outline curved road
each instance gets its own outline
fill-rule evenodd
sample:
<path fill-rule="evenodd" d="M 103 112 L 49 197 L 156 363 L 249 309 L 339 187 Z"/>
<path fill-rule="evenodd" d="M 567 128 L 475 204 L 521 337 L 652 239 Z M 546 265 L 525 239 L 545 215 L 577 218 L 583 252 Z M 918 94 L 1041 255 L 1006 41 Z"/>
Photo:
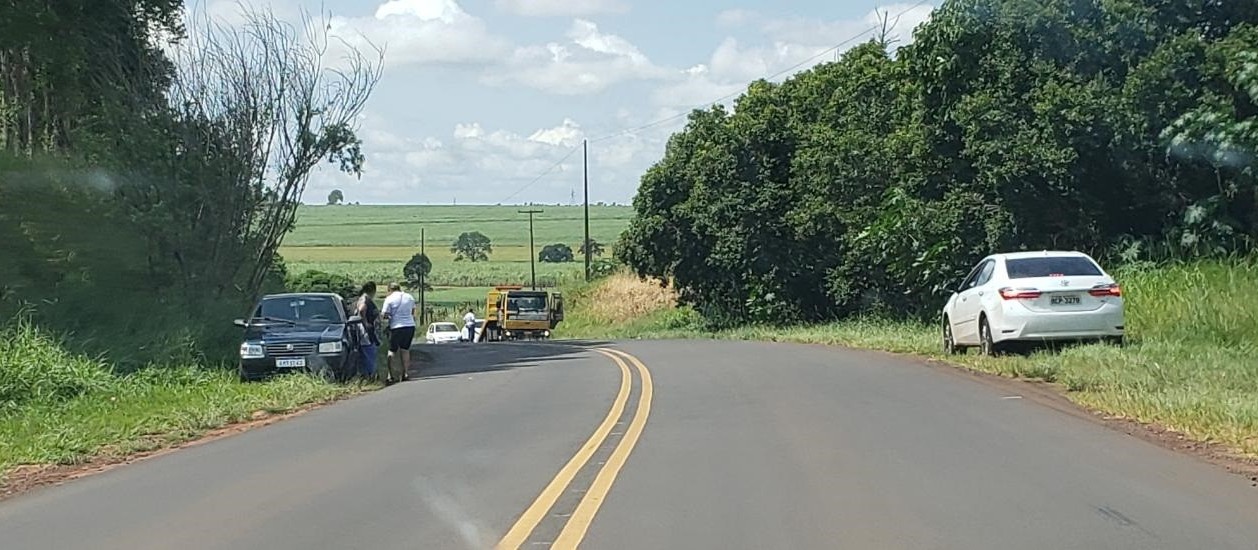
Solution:
<path fill-rule="evenodd" d="M 462 345 L 439 348 L 416 380 L 259 429 L 0 502 L 0 547 L 17 549 L 386 548 L 583 548 L 1100 549 L 1258 549 L 1258 492 L 1244 478 L 967 377 L 907 359 L 831 348 L 739 342 L 632 342 L 619 343 Z"/>

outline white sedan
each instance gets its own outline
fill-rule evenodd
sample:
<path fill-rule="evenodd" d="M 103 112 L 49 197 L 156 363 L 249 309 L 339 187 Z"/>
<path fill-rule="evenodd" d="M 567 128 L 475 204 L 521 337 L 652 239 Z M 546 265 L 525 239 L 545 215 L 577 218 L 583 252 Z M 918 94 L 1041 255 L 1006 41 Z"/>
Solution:
<path fill-rule="evenodd" d="M 979 262 L 952 295 L 943 308 L 943 345 L 947 353 L 957 354 L 969 347 L 979 347 L 984 355 L 994 355 L 1005 344 L 1012 342 L 1077 341 L 1100 340 L 1122 344 L 1124 335 L 1124 304 L 1120 286 L 1088 255 L 1078 252 L 1055 252 L 1044 251 L 992 255 Z"/>
<path fill-rule="evenodd" d="M 433 344 L 456 343 L 460 341 L 463 333 L 456 324 L 449 322 L 437 322 L 429 325 L 426 336 L 426 344 Z"/>

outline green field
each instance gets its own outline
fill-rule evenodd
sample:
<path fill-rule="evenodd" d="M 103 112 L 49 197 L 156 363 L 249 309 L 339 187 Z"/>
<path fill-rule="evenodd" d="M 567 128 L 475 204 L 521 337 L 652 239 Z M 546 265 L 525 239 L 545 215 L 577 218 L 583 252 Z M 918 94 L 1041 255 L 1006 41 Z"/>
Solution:
<path fill-rule="evenodd" d="M 281 253 L 293 273 L 310 269 L 346 274 L 357 280 L 389 281 L 399 279 L 403 264 L 419 250 L 421 228 L 426 242 L 425 251 L 434 264 L 429 281 L 436 287 L 481 288 L 499 284 L 528 284 L 530 276 L 528 217 L 518 213 L 522 206 L 303 206 L 299 211 L 295 229 L 286 237 Z M 534 206 L 527 209 L 544 210 L 534 216 L 534 242 L 537 251 L 547 244 L 564 243 L 577 250 L 584 234 L 583 209 L 578 206 Z M 605 258 L 632 216 L 632 208 L 623 206 L 590 206 L 590 236 L 606 248 Z M 455 262 L 449 248 L 460 233 L 479 231 L 491 239 L 493 251 L 488 262 Z M 559 286 L 581 278 L 583 259 L 578 254 L 574 262 L 561 264 L 536 263 L 538 286 Z M 458 301 L 473 294 L 469 291 L 452 293 L 461 298 L 441 301 Z"/>

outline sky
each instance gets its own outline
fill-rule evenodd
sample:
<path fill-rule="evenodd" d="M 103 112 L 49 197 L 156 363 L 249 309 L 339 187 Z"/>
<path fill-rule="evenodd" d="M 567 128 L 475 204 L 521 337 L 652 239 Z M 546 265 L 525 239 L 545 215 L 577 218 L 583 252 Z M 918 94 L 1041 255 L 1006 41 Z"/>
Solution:
<path fill-rule="evenodd" d="M 245 0 L 255 6 L 269 7 L 282 18 L 298 21 L 303 11 L 330 14 L 329 33 L 368 52 L 372 45 L 384 48 L 383 75 L 358 122 L 367 162 L 361 179 L 324 167 L 311 176 L 304 201 L 321 204 L 333 188 L 342 190 L 347 201 L 365 204 L 579 204 L 582 200 L 582 140 L 587 138 L 590 202 L 629 204 L 642 174 L 662 156 L 668 136 L 684 127 L 686 113 L 717 101 L 728 105 L 752 80 L 772 76 L 778 81 L 872 38 L 883 13 L 895 24 L 891 34 L 899 46 L 911 41 L 913 29 L 927 19 L 938 1 L 818 0 L 728 0 L 718 3 L 641 0 Z M 189 7 L 229 24 L 240 16 L 240 0 L 195 0 Z"/>

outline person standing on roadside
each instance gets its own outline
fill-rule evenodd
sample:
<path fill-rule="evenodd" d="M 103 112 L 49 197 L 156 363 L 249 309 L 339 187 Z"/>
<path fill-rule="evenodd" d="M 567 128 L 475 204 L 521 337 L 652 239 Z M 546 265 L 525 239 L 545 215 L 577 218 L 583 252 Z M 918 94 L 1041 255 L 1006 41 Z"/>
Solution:
<path fill-rule="evenodd" d="M 465 328 L 467 332 L 467 336 L 468 342 L 475 342 L 476 317 L 473 309 L 469 308 L 463 319 L 465 324 Z"/>
<path fill-rule="evenodd" d="M 374 300 L 378 289 L 374 282 L 369 281 L 363 285 L 355 309 L 355 314 L 362 318 L 363 339 L 361 347 L 362 357 L 362 375 L 366 378 L 371 378 L 375 376 L 375 372 L 378 350 L 381 344 L 377 327 L 377 322 L 380 316 L 380 311 Z"/>
<path fill-rule="evenodd" d="M 397 381 L 403 381 L 409 378 L 407 371 L 410 361 L 410 348 L 416 331 L 416 303 L 414 297 L 410 294 L 402 291 L 400 285 L 395 282 L 389 285 L 390 294 L 385 298 L 383 306 L 383 319 L 388 322 L 389 332 L 388 372 L 385 384 L 391 384 Z M 400 376 L 394 377 L 393 372 L 394 356 L 398 357 L 401 370 Z"/>

